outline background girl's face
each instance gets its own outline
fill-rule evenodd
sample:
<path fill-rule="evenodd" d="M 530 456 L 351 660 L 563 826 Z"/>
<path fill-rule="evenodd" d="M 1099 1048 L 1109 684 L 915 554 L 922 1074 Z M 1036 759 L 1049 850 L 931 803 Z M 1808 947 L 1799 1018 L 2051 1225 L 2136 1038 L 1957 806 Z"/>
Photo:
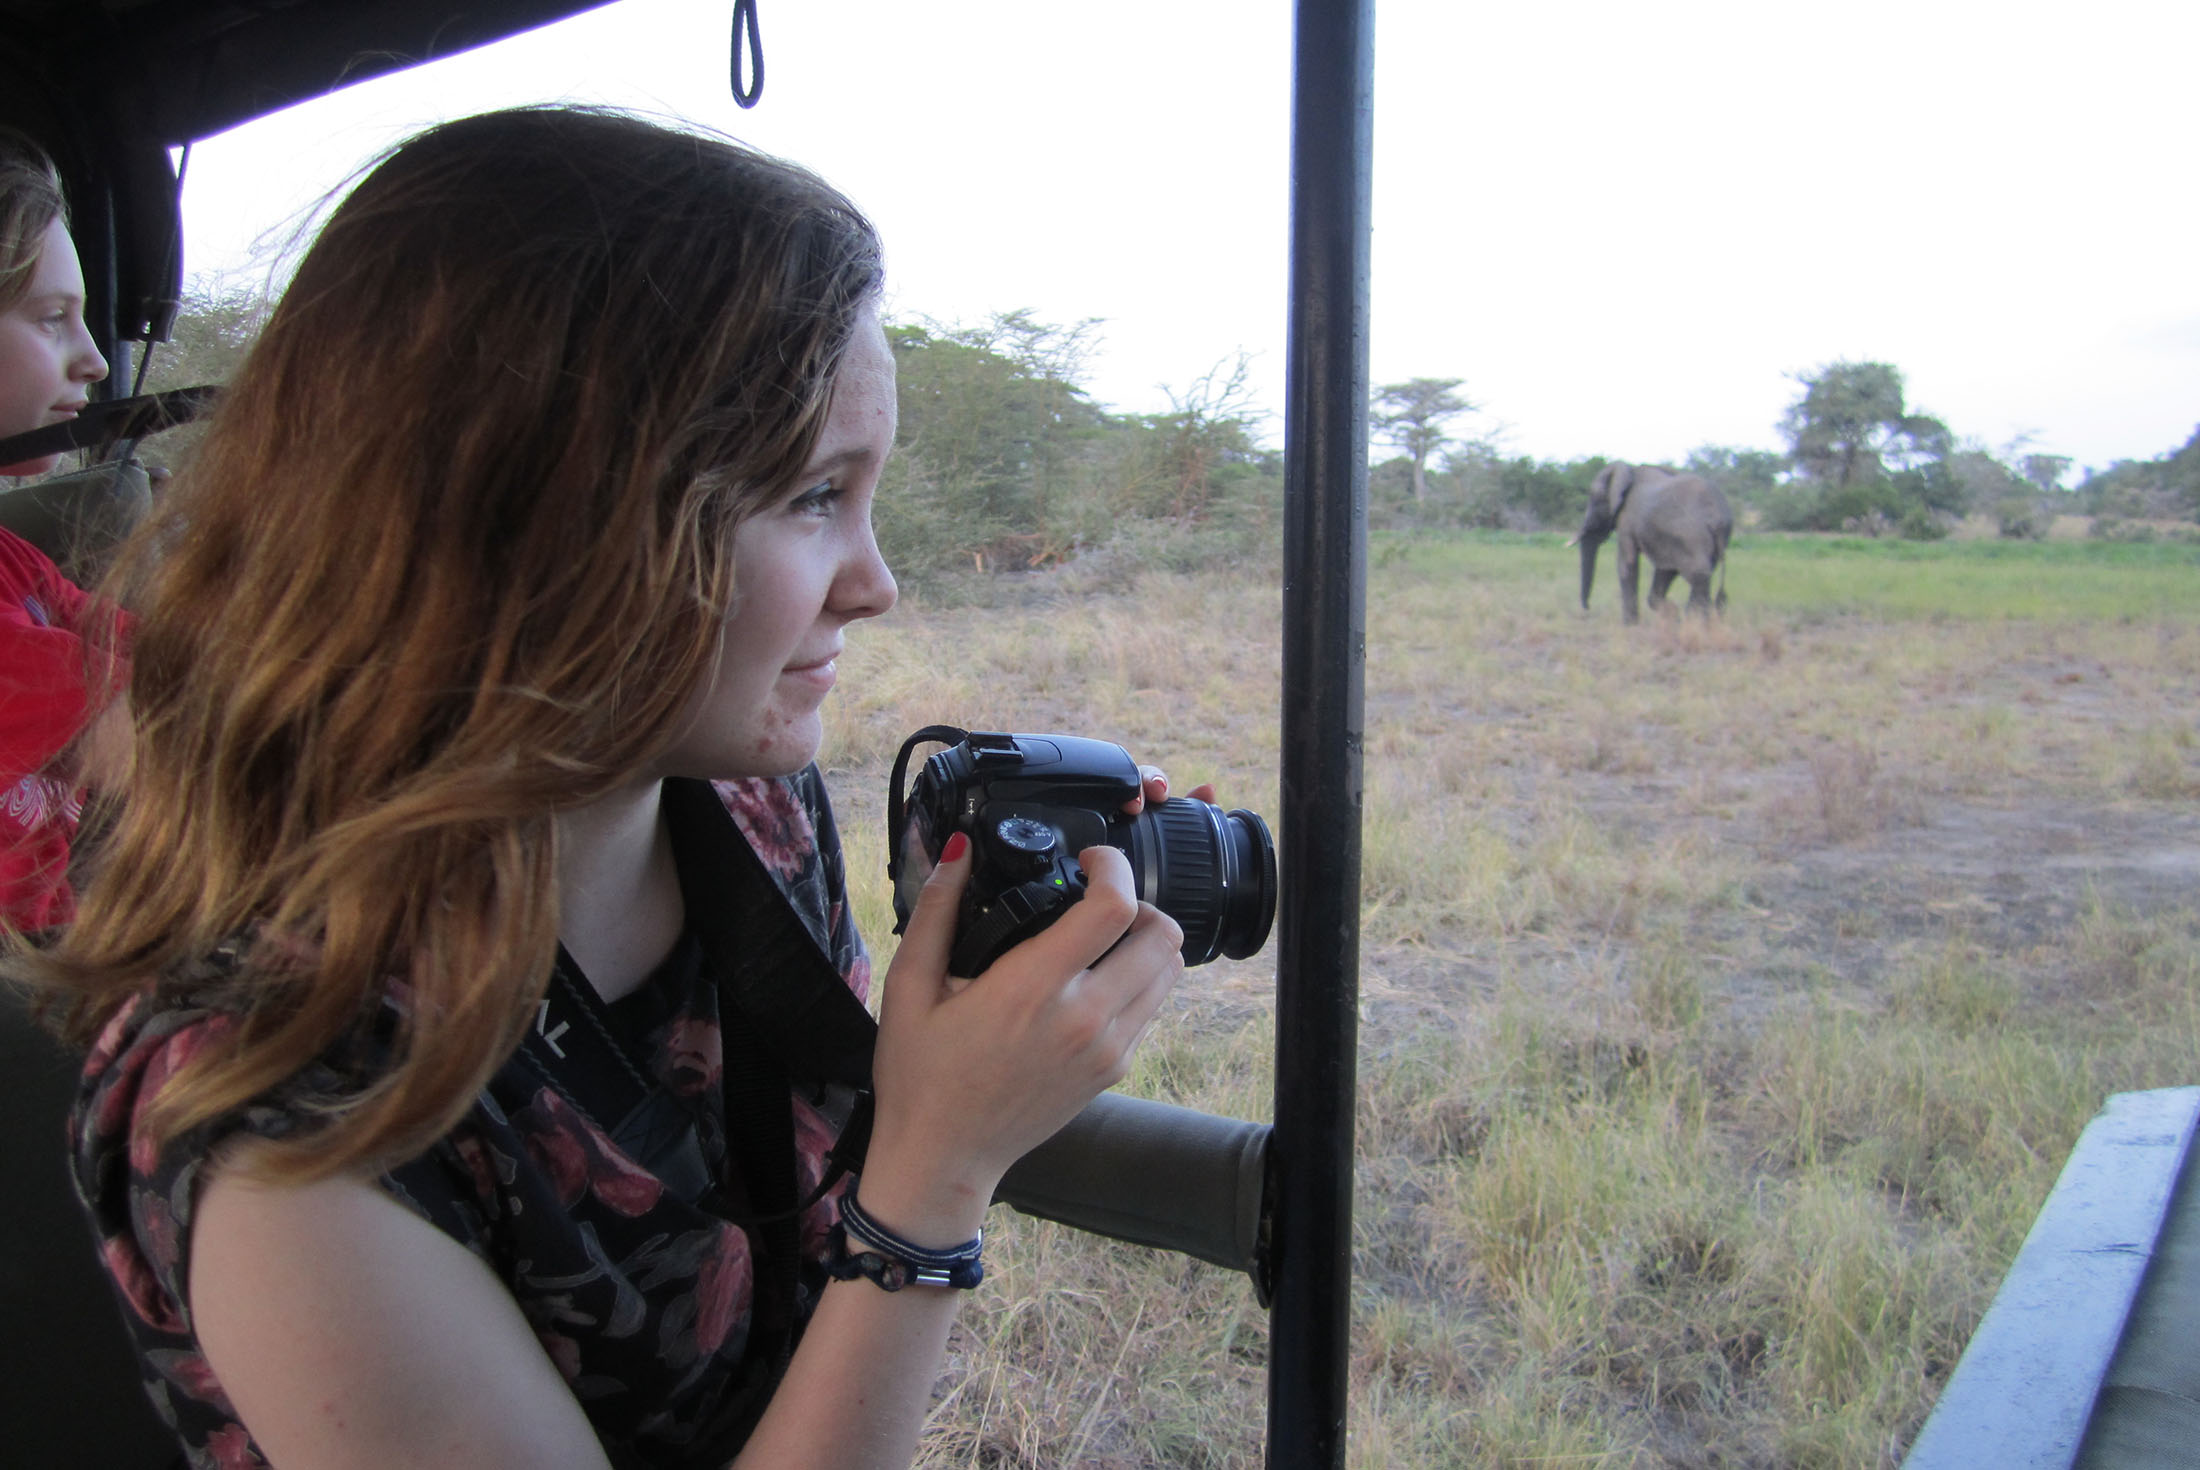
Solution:
<path fill-rule="evenodd" d="M 70 419 L 88 402 L 88 387 L 106 376 L 108 367 L 84 325 L 85 286 L 73 242 L 59 218 L 46 227 L 32 279 L 24 296 L 0 312 L 0 439 Z M 58 454 L 0 467 L 0 474 L 21 475 L 43 473 L 54 468 Z"/>
<path fill-rule="evenodd" d="M 738 525 L 734 539 L 736 594 L 714 677 L 695 700 L 690 727 L 663 760 L 663 774 L 721 779 L 790 774 L 813 760 L 822 738 L 821 706 L 834 684 L 846 624 L 887 611 L 896 600 L 897 587 L 880 555 L 871 528 L 871 497 L 896 434 L 895 361 L 875 313 L 866 313 L 836 377 L 826 423 L 805 472 L 770 504 Z"/>

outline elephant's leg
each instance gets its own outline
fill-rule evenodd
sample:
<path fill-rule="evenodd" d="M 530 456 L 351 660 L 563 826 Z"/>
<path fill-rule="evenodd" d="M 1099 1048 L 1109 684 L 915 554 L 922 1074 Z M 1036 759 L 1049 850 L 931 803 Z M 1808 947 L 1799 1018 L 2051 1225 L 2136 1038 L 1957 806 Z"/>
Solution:
<path fill-rule="evenodd" d="M 1638 596 L 1639 578 L 1639 555 L 1633 548 L 1623 546 L 1619 552 L 1618 571 L 1623 619 L 1626 624 L 1636 624 L 1639 620 Z"/>
<path fill-rule="evenodd" d="M 1667 600 L 1668 591 L 1678 574 L 1676 570 L 1660 568 L 1654 571 L 1647 603 L 1653 611 L 1662 610 Z"/>
<path fill-rule="evenodd" d="M 1700 614 L 1708 620 L 1712 611 L 1711 584 L 1711 575 L 1706 572 L 1701 574 L 1691 574 L 1688 579 L 1691 591 L 1687 606 L 1689 611 Z"/>

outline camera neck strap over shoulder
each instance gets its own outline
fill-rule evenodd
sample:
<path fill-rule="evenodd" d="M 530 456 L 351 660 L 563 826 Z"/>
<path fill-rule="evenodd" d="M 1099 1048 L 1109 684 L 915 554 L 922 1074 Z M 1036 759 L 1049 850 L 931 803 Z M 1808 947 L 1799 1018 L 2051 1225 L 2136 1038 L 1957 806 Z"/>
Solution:
<path fill-rule="evenodd" d="M 793 908 L 709 782 L 666 780 L 661 801 L 682 887 L 687 921 L 721 987 L 722 1075 L 729 1172 L 741 1196 L 733 1201 L 758 1257 L 752 1335 L 776 1372 L 783 1369 L 797 1334 L 798 1215 L 844 1174 L 860 1167 L 870 1128 L 870 1078 L 876 1024 Z M 858 1106 L 827 1160 L 826 1173 L 808 1201 L 797 1199 L 792 1088 L 794 1077 L 810 1083 L 841 1083 L 858 1090 Z"/>
<path fill-rule="evenodd" d="M 664 782 L 663 808 L 678 867 L 688 923 L 720 976 L 726 995 L 779 1058 L 790 1075 L 869 1090 L 876 1023 L 786 898 L 708 781 L 675 779 Z"/>
<path fill-rule="evenodd" d="M 833 1179 L 860 1166 L 868 1131 L 868 1098 L 876 1025 L 707 782 L 675 779 L 664 783 L 664 812 L 675 853 L 688 931 L 700 948 L 703 966 L 718 992 L 721 1034 L 755 1039 L 759 1067 L 727 1055 L 720 1070 L 728 1093 L 728 1130 L 753 1110 L 736 1106 L 735 1087 L 780 1097 L 793 1082 L 843 1085 L 862 1097 L 831 1156 Z M 655 1086 L 622 1044 L 592 986 L 561 945 L 542 1017 L 523 1048 L 532 1064 L 607 1127 L 628 1115 Z"/>
<path fill-rule="evenodd" d="M 793 1167 L 790 1079 L 842 1084 L 856 1091 L 857 1104 L 827 1158 L 826 1172 L 810 1200 L 794 1200 L 791 1186 L 745 1202 L 744 1218 L 766 1222 L 780 1216 L 791 1232 L 795 1215 L 863 1162 L 871 1128 L 871 1063 L 877 1024 L 791 905 L 710 784 L 706 781 L 675 779 L 664 782 L 663 809 L 680 876 L 688 924 L 720 982 L 724 1101 L 729 1145 L 746 1174 L 752 1152 L 769 1178 Z"/>
<path fill-rule="evenodd" d="M 605 1007 L 562 947 L 540 1020 L 520 1049 L 527 1063 L 686 1197 L 748 1235 L 755 1267 L 748 1354 L 755 1378 L 725 1405 L 725 1422 L 703 1438 L 738 1447 L 784 1368 L 799 1334 L 800 1216 L 846 1174 L 860 1169 L 869 1137 L 871 1058 L 877 1027 L 708 782 L 670 779 L 662 795 L 686 912 L 701 967 L 717 989 L 726 1159 L 714 1178 L 697 1151 L 687 1113 L 654 1084 L 619 1039 Z M 826 1160 L 823 1177 L 805 1199 L 797 1194 L 794 1089 L 832 1084 L 853 1089 L 857 1101 Z M 679 1186 L 692 1173 L 692 1192 Z"/>

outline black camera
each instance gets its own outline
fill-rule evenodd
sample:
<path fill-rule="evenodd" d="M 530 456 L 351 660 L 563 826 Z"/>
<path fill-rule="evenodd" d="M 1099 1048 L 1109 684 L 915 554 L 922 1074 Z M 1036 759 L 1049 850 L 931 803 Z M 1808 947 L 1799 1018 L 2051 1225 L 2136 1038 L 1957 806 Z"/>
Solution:
<path fill-rule="evenodd" d="M 1188 965 L 1253 955 L 1266 943 L 1276 908 L 1277 870 L 1273 840 L 1260 815 L 1244 810 L 1223 811 L 1201 800 L 1167 799 L 1132 817 L 1121 809 L 1142 790 L 1139 768 L 1122 746 L 1065 735 L 970 732 L 950 726 L 929 726 L 905 740 L 893 766 L 888 797 L 889 871 L 899 934 L 914 912 L 921 889 L 950 834 L 961 830 L 973 843 L 973 863 L 948 967 L 956 977 L 975 977 L 1003 952 L 1051 925 L 1085 891 L 1078 853 L 1106 843 L 1126 854 L 1138 896 L 1173 918 L 1184 931 L 1183 958 Z M 911 751 L 928 742 L 950 746 L 925 761 L 912 788 L 904 787 Z"/>

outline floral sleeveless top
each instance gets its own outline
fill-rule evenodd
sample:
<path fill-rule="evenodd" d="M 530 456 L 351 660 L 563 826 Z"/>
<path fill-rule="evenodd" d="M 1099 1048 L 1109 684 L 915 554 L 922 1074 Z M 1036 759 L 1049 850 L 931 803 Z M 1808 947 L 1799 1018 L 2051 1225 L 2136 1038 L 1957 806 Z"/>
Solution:
<path fill-rule="evenodd" d="M 756 1237 L 707 1207 L 691 1173 L 722 1187 L 730 1168 L 721 1078 L 721 994 L 688 938 L 639 992 L 599 1011 L 638 1074 L 655 1089 L 655 1142 L 589 1112 L 580 1090 L 560 1085 L 539 1045 L 524 1046 L 502 1066 L 460 1124 L 427 1153 L 380 1177 L 384 1189 L 486 1262 L 508 1286 L 619 1467 L 721 1466 L 736 1452 L 768 1399 L 782 1365 L 751 1343 L 752 1309 L 759 1286 Z M 281 1139 L 306 1127 L 314 1099 L 342 1091 L 353 1071 L 336 1058 L 314 1066 L 253 1104 L 156 1152 L 133 1129 L 140 1109 L 179 1066 L 237 1024 L 218 1002 L 225 959 L 216 955 L 197 971 L 133 1001 L 113 1019 L 90 1054 L 69 1131 L 76 1177 L 142 1361 L 146 1389 L 195 1470 L 239 1470 L 266 1464 L 196 1345 L 187 1291 L 191 1225 L 198 1184 L 209 1154 L 238 1133 Z M 869 992 L 869 963 L 847 914 L 841 851 L 815 767 L 789 779 L 713 783 L 716 793 L 786 903 L 858 1000 Z M 806 1205 L 789 1233 L 799 1244 L 793 1308 L 797 1333 L 826 1283 L 821 1263 L 844 1181 L 828 1186 L 828 1153 L 848 1112 L 850 1089 L 797 1082 L 793 1087 L 794 1183 Z M 694 1123 L 674 1150 L 662 1147 L 666 1114 Z"/>

